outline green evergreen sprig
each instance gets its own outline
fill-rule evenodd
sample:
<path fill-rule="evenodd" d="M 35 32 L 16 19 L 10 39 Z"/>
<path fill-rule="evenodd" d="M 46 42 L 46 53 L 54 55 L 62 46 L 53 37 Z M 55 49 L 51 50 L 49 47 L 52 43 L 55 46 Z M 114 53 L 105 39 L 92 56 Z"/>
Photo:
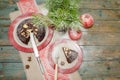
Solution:
<path fill-rule="evenodd" d="M 33 24 L 37 26 L 44 25 L 46 27 L 47 27 L 52 24 L 53 24 L 56 30 L 61 30 L 65 31 L 65 29 L 71 28 L 78 29 L 80 28 L 79 25 L 80 27 L 79 22 L 80 24 L 79 16 L 78 7 L 79 9 L 78 4 L 80 0 L 46 0 L 46 6 L 48 10 L 49 11 L 47 16 L 39 15 L 40 14 L 36 15 L 38 14 L 33 15 L 33 19 L 32 20 Z"/>
<path fill-rule="evenodd" d="M 46 16 L 45 16 L 38 14 L 33 14 L 32 17 L 32 22 L 35 26 L 39 26 L 44 25 L 46 27 L 48 27 L 51 23 L 52 25 L 52 21 Z"/>
<path fill-rule="evenodd" d="M 71 24 L 74 23 L 79 22 L 79 16 L 78 7 L 79 9 L 78 4 L 80 0 L 46 0 L 46 4 L 48 11 L 49 9 L 48 17 L 52 20 L 54 24 L 56 29 L 63 29 L 71 27 L 70 23 Z M 74 28 L 73 24 L 72 27 Z"/>

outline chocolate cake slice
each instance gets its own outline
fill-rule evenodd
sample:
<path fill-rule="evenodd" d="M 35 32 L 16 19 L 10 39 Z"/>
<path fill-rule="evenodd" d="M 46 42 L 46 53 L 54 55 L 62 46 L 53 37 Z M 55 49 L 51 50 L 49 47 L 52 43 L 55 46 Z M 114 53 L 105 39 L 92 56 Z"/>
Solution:
<path fill-rule="evenodd" d="M 30 32 L 33 32 L 34 34 L 38 40 L 38 42 L 40 42 L 44 39 L 46 31 L 44 26 L 43 25 L 41 26 L 36 26 L 30 21 L 33 19 L 27 19 L 23 21 L 18 25 L 17 31 L 17 35 L 18 37 L 21 41 L 22 42 L 27 45 L 30 40 Z"/>
<path fill-rule="evenodd" d="M 78 54 L 77 52 L 68 48 L 64 47 L 62 49 L 64 53 L 68 63 L 71 63 L 77 58 Z"/>
<path fill-rule="evenodd" d="M 36 38 L 37 38 L 39 42 L 41 42 L 45 36 L 46 31 L 44 25 L 40 25 L 37 32 L 36 33 Z"/>

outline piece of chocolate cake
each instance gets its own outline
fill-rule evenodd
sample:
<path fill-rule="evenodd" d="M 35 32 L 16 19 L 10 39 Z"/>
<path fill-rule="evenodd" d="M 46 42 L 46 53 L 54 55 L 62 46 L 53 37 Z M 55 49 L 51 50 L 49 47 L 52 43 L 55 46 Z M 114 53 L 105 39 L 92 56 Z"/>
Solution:
<path fill-rule="evenodd" d="M 46 31 L 44 26 L 37 26 L 37 27 L 30 21 L 33 19 L 27 19 L 23 21 L 18 25 L 17 31 L 17 35 L 20 40 L 25 44 L 29 44 L 28 43 L 30 40 L 30 32 L 33 32 L 36 37 L 38 40 L 38 42 L 40 42 L 44 39 Z"/>
<path fill-rule="evenodd" d="M 62 49 L 64 53 L 68 63 L 71 63 L 77 58 L 78 54 L 77 52 L 68 48 L 64 47 Z"/>
<path fill-rule="evenodd" d="M 39 27 L 39 28 L 37 32 L 36 38 L 37 38 L 39 42 L 41 42 L 45 36 L 46 31 L 44 26 L 42 25 L 40 26 Z"/>

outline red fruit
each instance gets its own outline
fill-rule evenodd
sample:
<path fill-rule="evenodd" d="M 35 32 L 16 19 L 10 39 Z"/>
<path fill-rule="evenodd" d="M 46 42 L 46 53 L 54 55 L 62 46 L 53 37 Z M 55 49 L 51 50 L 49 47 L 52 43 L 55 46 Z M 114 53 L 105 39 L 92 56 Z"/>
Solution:
<path fill-rule="evenodd" d="M 93 18 L 90 14 L 86 13 L 82 15 L 81 14 L 80 18 L 84 27 L 87 28 L 93 27 L 92 26 L 94 22 L 94 19 Z"/>
<path fill-rule="evenodd" d="M 82 33 L 79 29 L 79 31 L 77 30 L 71 29 L 70 28 L 68 32 L 70 39 L 75 40 L 79 40 L 81 37 Z"/>

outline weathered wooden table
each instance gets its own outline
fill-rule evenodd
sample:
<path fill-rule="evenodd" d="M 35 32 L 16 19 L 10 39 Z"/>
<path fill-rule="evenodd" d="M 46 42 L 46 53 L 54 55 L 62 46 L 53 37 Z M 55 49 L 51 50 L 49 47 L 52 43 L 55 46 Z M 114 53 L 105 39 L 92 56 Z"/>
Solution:
<path fill-rule="evenodd" d="M 83 31 L 82 29 L 83 35 L 79 43 L 81 46 L 83 50 L 83 62 L 80 69 L 79 70 L 80 75 L 82 76 L 83 80 L 120 80 L 120 35 L 120 1 L 118 0 L 81 0 L 80 9 L 80 14 L 85 13 L 90 13 L 94 18 L 95 19 L 95 23 L 93 27 L 87 30 L 83 29 Z M 19 0 L 0 0 L 0 80 L 26 80 L 25 72 L 24 72 L 23 68 L 25 67 L 22 63 L 18 52 L 17 51 L 9 42 L 7 34 L 8 28 L 10 24 L 9 12 L 16 11 L 18 10 L 16 3 Z M 39 4 L 45 1 L 41 0 L 37 0 L 38 5 Z"/>

